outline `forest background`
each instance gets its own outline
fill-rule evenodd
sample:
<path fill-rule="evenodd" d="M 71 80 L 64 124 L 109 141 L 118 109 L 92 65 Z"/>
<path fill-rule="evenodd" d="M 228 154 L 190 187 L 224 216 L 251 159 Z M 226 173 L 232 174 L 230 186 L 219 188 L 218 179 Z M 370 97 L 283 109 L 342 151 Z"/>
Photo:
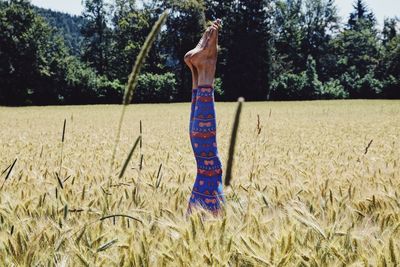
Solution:
<path fill-rule="evenodd" d="M 170 15 L 144 66 L 133 101 L 153 103 L 190 101 L 191 76 L 183 61 L 184 54 L 196 45 L 208 21 L 221 17 L 224 23 L 220 35 L 220 49 L 215 86 L 217 100 L 232 101 L 242 96 L 251 101 L 286 100 L 400 98 L 400 35 L 398 18 L 386 18 L 383 27 L 379 28 L 374 14 L 363 0 L 356 0 L 345 24 L 341 23 L 334 0 L 258 0 L 254 1 L 236 0 L 219 1 L 207 0 L 154 0 L 139 4 L 133 0 L 116 0 L 109 2 L 101 0 L 83 0 L 84 10 L 80 17 L 36 7 L 26 0 L 0 0 L 0 105 L 18 106 L 23 105 L 91 104 L 98 103 L 120 103 L 128 75 L 146 37 L 157 18 L 166 9 L 170 9 Z"/>

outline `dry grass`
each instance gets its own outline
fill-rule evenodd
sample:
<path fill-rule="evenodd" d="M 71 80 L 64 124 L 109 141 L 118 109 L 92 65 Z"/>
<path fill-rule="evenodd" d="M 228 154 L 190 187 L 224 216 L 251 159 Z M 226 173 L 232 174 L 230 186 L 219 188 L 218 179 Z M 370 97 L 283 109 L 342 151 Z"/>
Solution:
<path fill-rule="evenodd" d="M 235 194 L 227 188 L 227 216 L 221 219 L 209 218 L 205 220 L 201 213 L 186 218 L 186 206 L 196 171 L 189 141 L 188 128 L 189 104 L 128 106 L 111 186 L 107 177 L 121 106 L 0 108 L 0 173 L 18 159 L 6 181 L 7 170 L 0 177 L 0 182 L 5 184 L 0 192 L 0 266 L 11 266 L 234 266 L 395 266 L 400 261 L 400 101 L 334 101 L 330 102 L 245 103 L 238 137 L 232 183 Z M 226 162 L 230 131 L 236 104 L 217 103 L 218 139 L 222 160 Z M 139 133 L 139 120 L 143 121 L 143 169 L 139 172 L 140 150 L 136 150 L 123 177 L 118 179 L 123 163 Z M 65 117 L 67 119 L 61 170 L 59 174 L 62 130 Z M 366 154 L 366 146 L 373 140 Z"/>

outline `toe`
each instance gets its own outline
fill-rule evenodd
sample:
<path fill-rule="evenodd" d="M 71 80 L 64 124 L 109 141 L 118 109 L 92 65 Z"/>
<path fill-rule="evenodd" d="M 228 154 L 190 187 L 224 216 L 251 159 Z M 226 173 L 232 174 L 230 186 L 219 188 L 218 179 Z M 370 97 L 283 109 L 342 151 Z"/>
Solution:
<path fill-rule="evenodd" d="M 222 24 L 222 20 L 220 19 L 218 19 L 214 21 L 213 26 L 216 26 L 218 30 L 219 29 L 220 29 Z"/>
<path fill-rule="evenodd" d="M 203 41 L 201 45 L 201 47 L 207 46 L 206 45 L 212 34 L 212 32 L 215 30 L 211 27 L 213 26 L 211 26 L 207 28 Z"/>
<path fill-rule="evenodd" d="M 211 30 L 210 37 L 210 38 L 214 38 L 216 34 L 217 36 L 218 33 L 218 27 L 217 26 L 213 26 Z"/>

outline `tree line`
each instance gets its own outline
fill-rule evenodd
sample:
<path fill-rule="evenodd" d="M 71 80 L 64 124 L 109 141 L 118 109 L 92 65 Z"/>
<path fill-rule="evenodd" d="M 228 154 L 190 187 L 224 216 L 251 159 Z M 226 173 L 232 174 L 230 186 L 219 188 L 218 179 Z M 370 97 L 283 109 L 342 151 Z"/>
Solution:
<path fill-rule="evenodd" d="M 101 0 L 84 0 L 84 12 L 78 17 L 36 8 L 26 0 L 0 0 L 0 105 L 24 105 L 120 103 L 128 75 L 144 41 L 152 26 L 164 9 L 170 9 L 170 14 L 166 24 L 152 49 L 141 74 L 134 98 L 134 102 L 165 102 L 186 101 L 190 98 L 191 76 L 183 61 L 184 54 L 196 45 L 208 21 L 222 17 L 223 25 L 220 35 L 220 49 L 215 86 L 217 99 L 231 101 L 243 96 L 248 100 L 292 100 L 370 98 L 400 98 L 400 39 L 398 18 L 386 18 L 383 27 L 379 28 L 375 16 L 362 0 L 354 0 L 354 8 L 345 24 L 341 23 L 334 0 L 228 0 L 224 1 L 208 0 L 155 0 L 138 3 L 134 0 L 116 0 L 112 2 Z"/>

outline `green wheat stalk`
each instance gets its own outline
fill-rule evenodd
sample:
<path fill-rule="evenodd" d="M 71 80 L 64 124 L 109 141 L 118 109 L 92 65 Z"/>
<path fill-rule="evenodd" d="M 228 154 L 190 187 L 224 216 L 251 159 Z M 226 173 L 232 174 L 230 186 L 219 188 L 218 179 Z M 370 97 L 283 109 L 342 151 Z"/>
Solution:
<path fill-rule="evenodd" d="M 128 81 L 125 91 L 122 103 L 123 105 L 121 115 L 119 120 L 115 142 L 111 159 L 109 177 L 111 177 L 112 170 L 119 141 L 120 137 L 123 119 L 126 111 L 126 107 L 131 103 L 132 99 L 139 76 L 140 71 L 151 48 L 156 38 L 167 18 L 168 14 L 168 10 L 165 10 L 154 25 L 150 33 L 147 37 L 143 46 L 137 58 L 130 75 Z"/>
<path fill-rule="evenodd" d="M 127 159 L 126 159 L 122 169 L 120 173 L 119 178 L 122 178 L 130 161 L 131 158 L 137 146 L 141 139 L 141 136 L 139 136 L 136 140 L 132 148 L 131 149 L 130 153 L 128 155 Z"/>
<path fill-rule="evenodd" d="M 226 166 L 225 177 L 225 185 L 229 187 L 230 183 L 232 176 L 232 170 L 234 155 L 235 147 L 240 119 L 241 109 L 242 111 L 242 105 L 244 101 L 244 98 L 240 97 L 238 100 L 238 104 L 235 117 L 231 135 L 230 144 L 228 155 L 227 168 Z"/>
<path fill-rule="evenodd" d="M 100 246 L 96 251 L 96 252 L 100 252 L 105 250 L 109 248 L 118 241 L 118 239 L 114 239 Z"/>
<path fill-rule="evenodd" d="M 143 224 L 143 221 L 141 219 L 137 218 L 136 218 L 132 216 L 121 214 L 114 214 L 116 215 L 111 215 L 105 216 L 101 218 L 100 217 L 100 221 L 101 221 L 111 218 L 122 217 L 134 220 L 139 222 Z"/>
<path fill-rule="evenodd" d="M 143 160 L 142 147 L 142 141 L 143 137 L 142 130 L 142 121 L 140 120 L 140 145 L 139 147 L 140 151 L 140 155 L 139 170 L 140 172 L 142 169 Z"/>
<path fill-rule="evenodd" d="M 3 172 L 3 173 L 7 171 L 8 168 L 8 172 L 4 180 L 0 189 L 0 191 L 3 187 L 8 178 L 9 178 L 12 171 L 17 161 L 17 157 L 10 166 L 4 171 Z"/>
<path fill-rule="evenodd" d="M 61 172 L 63 157 L 63 150 L 65 137 L 66 123 L 66 119 L 64 119 L 62 135 L 61 144 L 60 162 L 59 167 L 59 173 L 61 176 Z"/>

